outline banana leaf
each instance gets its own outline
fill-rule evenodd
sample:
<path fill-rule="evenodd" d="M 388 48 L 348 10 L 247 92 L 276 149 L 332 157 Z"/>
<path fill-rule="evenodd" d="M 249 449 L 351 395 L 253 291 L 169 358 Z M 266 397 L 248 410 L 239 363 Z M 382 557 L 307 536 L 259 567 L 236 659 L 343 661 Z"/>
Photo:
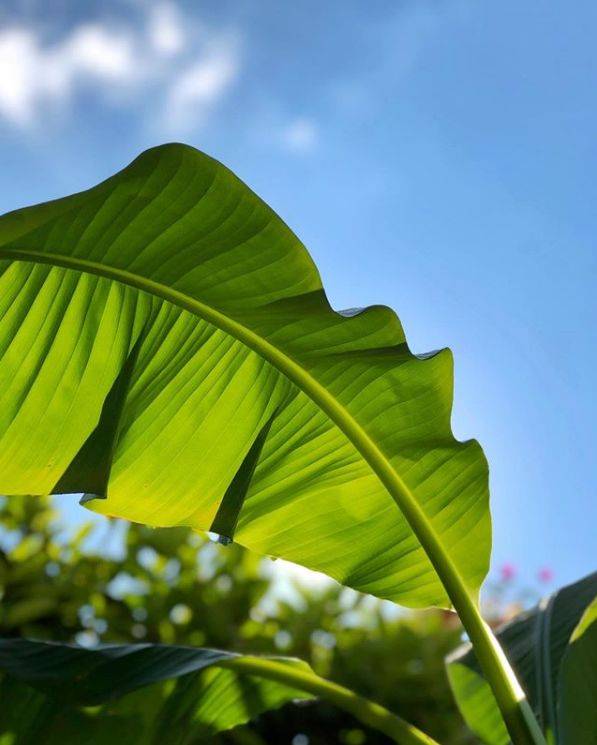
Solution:
<path fill-rule="evenodd" d="M 573 633 L 562 660 L 560 677 L 559 728 L 561 745 L 597 745 L 597 597 L 586 610 Z"/>
<path fill-rule="evenodd" d="M 16 639 L 0 640 L 0 697 L 0 741 L 17 745 L 40 743 L 89 742 L 98 745 L 126 742 L 132 745 L 149 745 L 167 742 L 176 745 L 200 743 L 219 732 L 247 722 L 267 710 L 277 708 L 291 701 L 312 698 L 310 694 L 280 682 L 222 667 L 223 662 L 240 656 L 216 650 L 160 645 L 116 645 L 87 649 L 71 645 Z M 280 659 L 276 661 L 310 672 L 308 664 L 292 659 Z"/>
<path fill-rule="evenodd" d="M 173 144 L 150 149 L 114 176 L 87 191 L 0 217 L 0 494 L 84 493 L 84 504 L 99 512 L 152 526 L 189 526 L 196 530 L 210 530 L 263 554 L 281 557 L 325 573 L 350 587 L 413 607 L 451 605 L 436 568 L 449 564 L 474 598 L 488 569 L 491 539 L 486 459 L 476 441 L 457 442 L 450 428 L 454 366 L 448 350 L 418 357 L 410 351 L 398 316 L 384 305 L 337 313 L 330 307 L 313 261 L 297 237 L 274 212 L 222 164 L 188 146 Z M 360 271 L 367 271 L 365 250 Z"/>
<path fill-rule="evenodd" d="M 521 614 L 497 630 L 497 638 L 509 659 L 525 692 L 548 742 L 569 745 L 589 745 L 596 742 L 597 726 L 592 732 L 592 739 L 583 739 L 569 733 L 574 732 L 589 732 L 593 723 L 597 722 L 596 690 L 597 628 L 594 615 L 587 617 L 581 630 L 575 631 L 587 608 L 595 609 L 594 600 L 597 595 L 597 571 L 545 598 L 534 608 Z M 447 667 L 450 683 L 460 709 L 470 728 L 489 745 L 507 745 L 510 741 L 489 686 L 482 675 L 471 645 L 466 643 L 448 658 Z"/>
<path fill-rule="evenodd" d="M 219 732 L 247 722 L 267 710 L 277 708 L 291 701 L 320 697 L 348 712 L 360 722 L 385 734 L 391 741 L 407 745 L 438 745 L 433 739 L 382 706 L 360 696 L 353 691 L 317 676 L 305 662 L 292 658 L 241 655 L 218 650 L 166 645 L 105 645 L 90 649 L 70 644 L 60 644 L 24 639 L 0 639 L 0 742 L 4 745 L 32 745 L 38 743 L 88 742 L 101 745 L 127 741 L 133 745 L 158 745 L 166 742 L 175 745 L 199 745 Z"/>

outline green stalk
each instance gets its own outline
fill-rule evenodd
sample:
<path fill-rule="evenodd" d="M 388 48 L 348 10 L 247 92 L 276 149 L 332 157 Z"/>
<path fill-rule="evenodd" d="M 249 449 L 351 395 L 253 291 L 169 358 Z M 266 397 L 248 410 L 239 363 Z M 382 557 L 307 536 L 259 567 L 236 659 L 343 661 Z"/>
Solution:
<path fill-rule="evenodd" d="M 510 736 L 515 745 L 546 745 L 544 737 L 518 680 L 498 641 L 482 617 L 478 606 L 454 563 L 436 534 L 432 524 L 399 476 L 391 469 L 386 467 L 385 460 L 380 462 L 376 452 L 369 452 L 369 464 L 377 463 L 374 469 L 405 516 L 425 550 L 449 596 L 469 637 L 484 675 L 492 690 Z"/>
<path fill-rule="evenodd" d="M 436 741 L 411 724 L 394 714 L 381 705 L 360 696 L 351 690 L 332 682 L 326 680 L 315 674 L 290 664 L 257 657 L 243 657 L 228 658 L 216 664 L 218 666 L 276 681 L 325 699 L 349 713 L 364 724 L 383 733 L 401 745 L 439 745 Z"/>
<path fill-rule="evenodd" d="M 335 423 L 361 454 L 384 485 L 409 524 L 431 561 L 467 632 L 484 675 L 492 689 L 507 729 L 515 745 L 545 745 L 545 740 L 518 681 L 498 642 L 482 618 L 478 607 L 458 569 L 440 540 L 429 518 L 421 508 L 410 488 L 393 469 L 391 462 L 363 428 L 323 386 L 295 359 L 224 312 L 159 282 L 123 269 L 80 258 L 31 250 L 15 249 L 0 247 L 0 259 L 42 263 L 88 273 L 112 279 L 164 299 L 200 317 L 244 343 L 281 371 L 311 398 Z"/>

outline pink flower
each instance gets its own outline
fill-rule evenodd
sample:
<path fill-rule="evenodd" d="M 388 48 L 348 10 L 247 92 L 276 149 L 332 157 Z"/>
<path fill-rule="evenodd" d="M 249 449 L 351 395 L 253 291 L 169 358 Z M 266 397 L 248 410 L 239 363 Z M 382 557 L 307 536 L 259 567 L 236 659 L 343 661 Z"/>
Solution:
<path fill-rule="evenodd" d="M 517 573 L 517 569 L 516 566 L 510 563 L 504 563 L 500 569 L 500 577 L 502 582 L 508 582 L 514 579 Z"/>
<path fill-rule="evenodd" d="M 544 566 L 539 571 L 537 575 L 539 581 L 543 583 L 550 583 L 554 578 L 554 572 L 550 567 Z"/>

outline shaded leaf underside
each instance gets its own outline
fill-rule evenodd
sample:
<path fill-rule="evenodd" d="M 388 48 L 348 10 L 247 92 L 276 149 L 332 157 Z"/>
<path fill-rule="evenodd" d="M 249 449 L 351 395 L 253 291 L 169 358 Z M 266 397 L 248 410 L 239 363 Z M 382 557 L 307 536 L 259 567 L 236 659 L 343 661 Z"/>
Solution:
<path fill-rule="evenodd" d="M 576 745 L 580 743 L 587 745 L 597 745 L 597 596 L 587 609 L 573 633 L 562 660 L 561 671 L 559 714 L 560 745 Z"/>
<path fill-rule="evenodd" d="M 220 667 L 222 663 L 237 656 L 217 650 L 155 645 L 117 645 L 88 649 L 67 645 L 15 639 L 0 641 L 0 691 L 3 703 L 0 713 L 0 734 L 14 734 L 19 745 L 31 742 L 76 742 L 145 744 L 166 742 L 179 745 L 204 742 L 206 737 L 246 722 L 267 710 L 277 708 L 292 700 L 313 698 L 308 694 L 278 682 Z M 310 667 L 296 660 L 277 660 L 308 672 Z"/>
<path fill-rule="evenodd" d="M 550 743 L 556 742 L 556 734 L 560 729 L 559 722 L 561 710 L 561 662 L 567 651 L 571 634 L 587 607 L 597 595 L 597 572 L 563 588 L 543 600 L 537 607 L 522 614 L 498 630 L 497 636 L 513 667 L 540 724 Z M 449 679 L 459 706 L 470 727 L 489 745 L 507 745 L 510 741 L 489 686 L 483 678 L 471 647 L 467 644 L 455 652 L 448 661 Z M 581 692 L 568 690 L 565 695 L 571 700 Z"/>
<path fill-rule="evenodd" d="M 409 352 L 399 320 L 390 309 L 378 305 L 346 316 L 331 310 L 312 259 L 288 227 L 227 168 L 190 147 L 169 144 L 146 152 L 120 173 L 88 191 L 0 217 L 0 494 L 88 493 L 107 498 L 87 503 L 99 512 L 155 526 L 187 525 L 200 530 L 218 529 L 256 552 L 279 556 L 323 572 L 354 588 L 416 607 L 448 604 L 446 593 L 420 543 L 346 427 L 339 426 L 340 416 L 377 449 L 423 512 L 470 589 L 475 594 L 487 570 L 490 541 L 486 461 L 476 441 L 457 442 L 451 433 L 452 363 L 448 350 L 421 359 Z"/>

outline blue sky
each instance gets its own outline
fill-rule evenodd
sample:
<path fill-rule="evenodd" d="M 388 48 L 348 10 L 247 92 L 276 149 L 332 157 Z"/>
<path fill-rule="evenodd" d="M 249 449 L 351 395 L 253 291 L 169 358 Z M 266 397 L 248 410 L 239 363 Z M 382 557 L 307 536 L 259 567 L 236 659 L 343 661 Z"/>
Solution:
<path fill-rule="evenodd" d="M 454 429 L 459 438 L 478 437 L 490 460 L 495 566 L 512 561 L 528 579 L 547 563 L 561 584 L 595 568 L 597 554 L 594 446 L 597 199 L 597 64 L 594 35 L 597 7 L 593 1 L 480 3 L 473 0 L 281 2 L 66 2 L 15 2 L 7 1 L 0 11 L 0 211 L 84 189 L 119 169 L 147 146 L 173 140 L 189 142 L 225 162 L 274 207 L 306 243 L 319 266 L 332 303 L 339 308 L 383 302 L 398 310 L 414 352 L 451 346 L 456 362 Z"/>

